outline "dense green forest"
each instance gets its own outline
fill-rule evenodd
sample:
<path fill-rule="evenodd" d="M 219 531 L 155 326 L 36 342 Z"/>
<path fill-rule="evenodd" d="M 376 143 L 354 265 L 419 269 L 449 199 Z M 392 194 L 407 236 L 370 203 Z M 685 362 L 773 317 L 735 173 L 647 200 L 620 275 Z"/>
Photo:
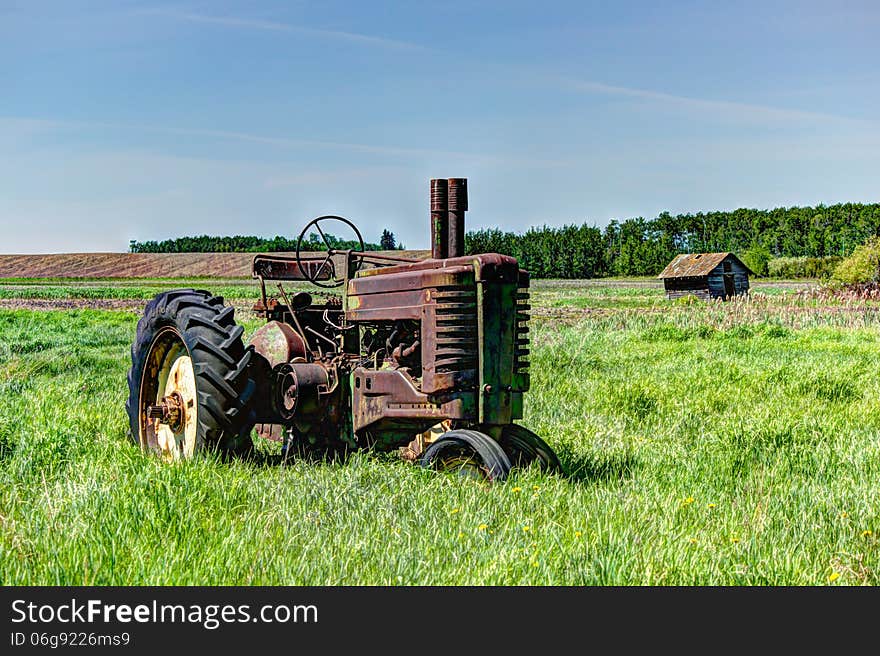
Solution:
<path fill-rule="evenodd" d="M 496 252 L 515 256 L 535 278 L 589 278 L 611 276 L 650 276 L 658 274 L 677 253 L 733 251 L 757 274 L 790 277 L 827 275 L 840 258 L 848 255 L 868 238 L 880 234 L 880 204 L 845 203 L 827 206 L 778 208 L 767 210 L 741 208 L 736 210 L 674 215 L 664 212 L 654 219 L 634 218 L 621 221 L 613 220 L 603 229 L 589 224 L 534 227 L 523 233 L 506 232 L 499 229 L 486 229 L 466 233 L 467 253 Z M 295 238 L 217 237 L 202 236 L 173 239 L 157 242 L 131 242 L 131 252 L 274 252 L 295 250 Z M 365 244 L 367 250 L 403 248 L 386 229 L 379 244 Z M 312 233 L 309 249 L 324 250 L 323 243 Z M 348 248 L 356 246 L 330 235 L 335 248 Z"/>
<path fill-rule="evenodd" d="M 869 237 L 880 234 L 880 203 L 868 204 L 846 203 L 828 206 L 780 208 L 769 210 L 748 209 L 673 215 L 665 212 L 653 219 L 637 218 L 611 222 L 603 229 L 585 224 L 532 228 L 521 234 L 492 229 L 468 232 L 465 246 L 469 253 L 496 252 L 512 255 L 537 278 L 587 278 L 609 276 L 645 276 L 658 274 L 675 255 L 679 253 L 733 251 L 759 275 L 825 275 L 839 259 L 849 254 Z M 779 258 L 787 258 L 771 271 L 769 265 Z"/>

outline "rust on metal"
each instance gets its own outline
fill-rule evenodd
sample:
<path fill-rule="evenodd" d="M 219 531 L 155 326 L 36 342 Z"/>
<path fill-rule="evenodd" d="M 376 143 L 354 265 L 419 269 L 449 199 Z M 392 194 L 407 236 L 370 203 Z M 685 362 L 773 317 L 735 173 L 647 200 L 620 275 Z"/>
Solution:
<path fill-rule="evenodd" d="M 284 427 L 282 424 L 268 423 L 259 423 L 255 425 L 254 429 L 259 437 L 263 439 L 275 442 L 281 442 L 284 438 Z"/>
<path fill-rule="evenodd" d="M 146 414 L 149 419 L 156 420 L 161 424 L 168 425 L 173 432 L 178 432 L 184 423 L 184 403 L 180 394 L 175 391 L 162 399 L 158 404 L 147 407 Z"/>
<path fill-rule="evenodd" d="M 249 343 L 254 346 L 254 350 L 265 358 L 271 367 L 288 362 L 295 358 L 305 358 L 307 354 L 306 344 L 303 338 L 288 324 L 277 321 L 270 321 L 257 330 L 251 338 Z"/>
<path fill-rule="evenodd" d="M 408 263 L 389 267 L 370 269 L 358 271 L 357 277 L 352 279 L 349 283 L 373 276 L 379 276 L 431 269 L 445 270 L 454 267 L 474 268 L 475 262 L 479 264 L 480 276 L 477 280 L 490 280 L 499 276 L 507 276 L 508 281 L 518 280 L 519 272 L 517 261 L 514 257 L 493 253 L 445 259 L 439 262 L 432 259 L 412 261 Z M 418 284 L 409 283 L 414 289 Z M 390 287 L 394 283 L 384 283 Z"/>
<path fill-rule="evenodd" d="M 368 251 L 364 252 L 354 251 L 350 254 L 352 258 L 371 263 L 394 262 L 406 263 L 407 262 L 416 262 L 421 261 L 424 257 L 409 257 L 388 255 L 383 253 L 371 252 Z"/>
<path fill-rule="evenodd" d="M 300 263 L 293 257 L 289 256 L 260 254 L 254 257 L 252 277 L 269 280 L 290 280 L 294 281 L 315 280 L 329 280 L 336 277 L 335 267 L 332 258 L 302 258 Z M 304 264 L 305 270 L 299 264 Z"/>
<path fill-rule="evenodd" d="M 321 364 L 300 362 L 282 364 L 274 369 L 276 380 L 275 384 L 276 396 L 275 401 L 277 414 L 283 419 L 289 421 L 300 415 L 304 417 L 317 414 L 320 409 L 320 397 L 329 393 L 330 385 L 330 373 L 327 368 Z"/>
<path fill-rule="evenodd" d="M 448 255 L 449 242 L 448 235 L 448 181 L 444 179 L 431 179 L 430 184 L 430 202 L 432 258 L 437 259 L 445 259 Z"/>
<path fill-rule="evenodd" d="M 402 426 L 411 436 L 413 424 L 429 427 L 443 420 L 452 418 L 459 419 L 468 417 L 468 409 L 461 398 L 451 398 L 447 401 L 433 400 L 426 394 L 418 390 L 416 382 L 405 370 L 369 370 L 357 367 L 353 373 L 354 385 L 352 407 L 354 430 L 371 429 L 375 431 L 399 432 Z"/>

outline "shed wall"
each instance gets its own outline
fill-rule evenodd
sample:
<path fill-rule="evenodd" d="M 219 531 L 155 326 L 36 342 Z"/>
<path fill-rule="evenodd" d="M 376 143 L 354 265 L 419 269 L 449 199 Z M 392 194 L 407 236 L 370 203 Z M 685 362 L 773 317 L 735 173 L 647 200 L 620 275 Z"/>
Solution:
<path fill-rule="evenodd" d="M 694 295 L 703 300 L 707 300 L 711 299 L 709 284 L 707 277 L 671 278 L 664 279 L 664 284 L 667 299 L 673 299 L 688 295 Z"/>

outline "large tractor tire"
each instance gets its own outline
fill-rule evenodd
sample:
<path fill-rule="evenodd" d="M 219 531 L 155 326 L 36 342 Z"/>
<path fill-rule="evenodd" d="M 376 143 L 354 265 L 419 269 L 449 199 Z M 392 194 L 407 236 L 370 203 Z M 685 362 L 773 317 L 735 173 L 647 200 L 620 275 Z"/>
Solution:
<path fill-rule="evenodd" d="M 223 455 L 245 455 L 253 447 L 250 434 L 253 423 L 251 398 L 255 388 L 249 368 L 253 350 L 243 346 L 242 338 L 243 328 L 235 324 L 233 307 L 224 307 L 223 298 L 203 290 L 179 289 L 161 293 L 148 303 L 137 325 L 136 337 L 131 350 L 132 366 L 128 373 L 129 397 L 126 404 L 132 439 L 144 449 L 155 452 L 168 460 L 185 459 L 204 449 L 215 449 Z"/>

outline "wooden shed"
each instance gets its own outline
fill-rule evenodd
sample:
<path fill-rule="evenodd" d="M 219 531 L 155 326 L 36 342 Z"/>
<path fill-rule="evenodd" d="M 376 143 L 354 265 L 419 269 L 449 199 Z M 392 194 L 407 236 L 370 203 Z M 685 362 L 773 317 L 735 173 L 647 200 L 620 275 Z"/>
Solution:
<path fill-rule="evenodd" d="M 729 252 L 716 253 L 682 254 L 677 256 L 661 273 L 658 278 L 663 279 L 667 298 L 672 299 L 687 295 L 694 295 L 705 300 L 715 298 L 728 299 L 738 295 L 747 294 L 749 289 L 749 275 L 754 273 L 735 255 Z"/>

